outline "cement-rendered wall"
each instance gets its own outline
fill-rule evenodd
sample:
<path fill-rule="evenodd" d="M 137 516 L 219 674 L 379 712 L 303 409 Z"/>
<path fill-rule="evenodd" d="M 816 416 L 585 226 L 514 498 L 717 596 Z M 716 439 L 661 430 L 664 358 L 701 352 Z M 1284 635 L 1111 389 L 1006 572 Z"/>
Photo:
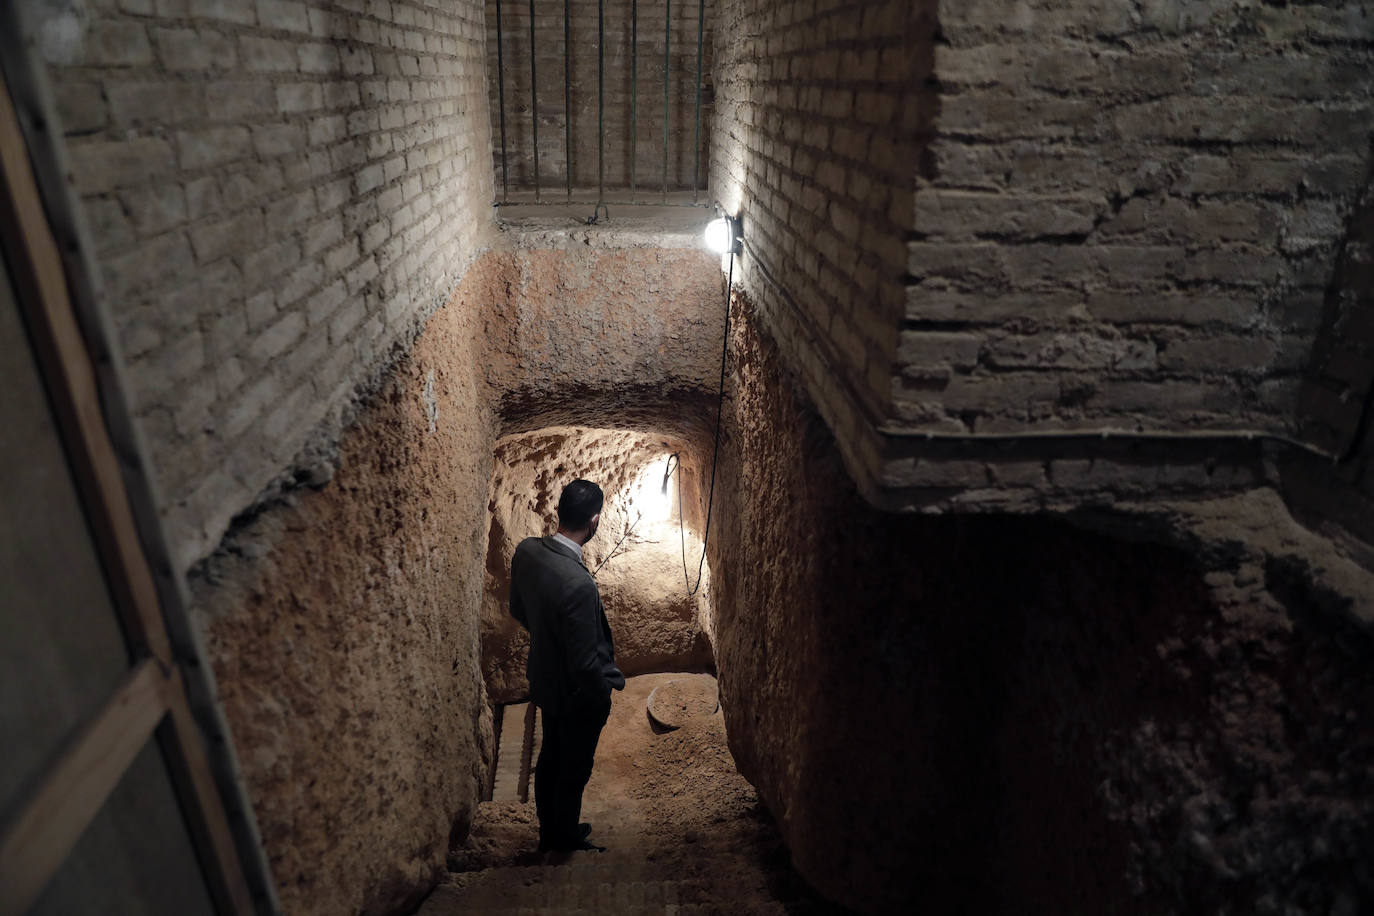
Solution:
<path fill-rule="evenodd" d="M 695 181 L 705 198 L 712 110 L 712 45 L 716 0 L 565 0 L 535 0 L 534 42 L 538 108 L 539 178 L 544 200 L 560 200 L 566 195 L 568 154 L 567 125 L 570 111 L 574 195 L 581 200 L 603 180 L 618 200 L 628 200 L 632 177 L 639 200 L 655 200 L 661 191 L 691 190 Z M 497 0 L 486 2 L 488 88 L 496 190 L 502 192 L 501 98 L 504 93 L 506 180 L 511 193 L 534 191 L 534 126 L 532 118 L 530 5 L 522 0 L 500 0 L 502 42 L 498 56 Z M 701 37 L 701 116 L 698 130 L 697 113 L 698 33 Z M 571 51 L 565 62 L 565 13 Z M 665 39 L 667 43 L 667 99 L 664 91 Z M 603 130 L 604 148 L 599 147 L 598 129 Z M 666 156 L 664 148 L 665 117 L 668 127 Z"/>
<path fill-rule="evenodd" d="M 55 6 L 34 1 L 31 11 L 55 89 L 76 188 L 81 195 L 130 379 L 130 392 L 162 494 L 167 532 L 183 568 L 213 549 L 232 518 L 290 463 L 318 425 L 338 412 L 449 291 L 489 236 L 491 180 L 483 55 L 485 33 L 481 3 L 254 0 L 103 0 Z"/>

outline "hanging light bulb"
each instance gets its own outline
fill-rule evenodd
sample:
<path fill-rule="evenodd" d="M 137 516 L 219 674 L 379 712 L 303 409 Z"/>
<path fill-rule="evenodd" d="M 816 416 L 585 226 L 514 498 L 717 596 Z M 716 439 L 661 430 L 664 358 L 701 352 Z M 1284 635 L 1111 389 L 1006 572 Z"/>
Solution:
<path fill-rule="evenodd" d="M 718 254 L 725 254 L 735 250 L 740 238 L 738 227 L 738 221 L 728 216 L 723 216 L 710 222 L 707 226 L 704 234 L 707 247 L 712 251 Z"/>

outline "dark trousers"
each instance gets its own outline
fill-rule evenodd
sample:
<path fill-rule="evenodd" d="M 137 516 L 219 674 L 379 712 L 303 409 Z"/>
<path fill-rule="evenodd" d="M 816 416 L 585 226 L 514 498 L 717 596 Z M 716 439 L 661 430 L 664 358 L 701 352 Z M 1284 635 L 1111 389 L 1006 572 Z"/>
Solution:
<path fill-rule="evenodd" d="M 556 715 L 542 709 L 542 744 L 535 770 L 535 794 L 541 844 L 556 845 L 575 842 L 583 792 L 590 777 L 599 736 L 608 718 L 610 703 L 608 698 L 604 705 L 598 704 L 590 710 L 570 705 Z"/>

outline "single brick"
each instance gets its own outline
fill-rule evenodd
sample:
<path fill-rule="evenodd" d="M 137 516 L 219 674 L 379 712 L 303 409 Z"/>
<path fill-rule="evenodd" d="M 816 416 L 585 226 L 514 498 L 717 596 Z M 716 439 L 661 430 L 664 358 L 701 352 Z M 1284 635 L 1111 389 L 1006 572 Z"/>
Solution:
<path fill-rule="evenodd" d="M 371 165 L 360 170 L 355 177 L 355 193 L 361 195 L 381 185 L 384 179 L 383 168 L 379 165 Z"/>
<path fill-rule="evenodd" d="M 142 242 L 135 250 L 122 256 L 107 258 L 102 262 L 102 272 L 108 293 L 114 298 L 121 298 L 139 290 L 151 288 L 166 288 L 188 280 L 194 275 L 195 261 L 191 247 L 183 233 L 174 231 Z"/>
<path fill-rule="evenodd" d="M 205 90 L 206 107 L 212 119 L 238 122 L 260 119 L 277 113 L 276 89 L 270 83 L 235 80 L 213 82 L 206 85 Z"/>
<path fill-rule="evenodd" d="M 338 72 L 341 68 L 339 52 L 332 44 L 320 43 L 313 43 L 301 46 L 297 50 L 297 56 L 301 72 L 305 73 L 322 74 Z"/>
<path fill-rule="evenodd" d="M 74 143 L 69 146 L 72 176 L 82 194 L 100 193 L 165 177 L 175 169 L 175 162 L 171 146 L 164 140 L 152 137 L 123 140 Z"/>
<path fill-rule="evenodd" d="M 241 36 L 239 40 L 239 49 L 243 67 L 247 71 L 282 73 L 296 71 L 297 65 L 296 45 L 290 41 L 257 37 Z"/>
<path fill-rule="evenodd" d="M 323 264 L 316 260 L 305 262 L 284 279 L 277 289 L 276 302 L 278 309 L 283 309 L 298 301 L 320 285 L 326 275 Z"/>
<path fill-rule="evenodd" d="M 228 401 L 227 410 L 223 412 L 222 432 L 225 439 L 233 439 L 247 430 L 250 425 L 260 417 L 269 405 L 280 399 L 281 384 L 275 376 L 267 373 L 258 376 L 256 381 Z"/>
<path fill-rule="evenodd" d="M 319 116 L 311 120 L 309 128 L 309 143 L 313 146 L 328 144 L 336 142 L 344 138 L 347 134 L 347 122 L 345 116 L 338 114 Z"/>
<path fill-rule="evenodd" d="M 913 229 L 925 237 L 950 239 L 1003 238 L 1026 240 L 1048 237 L 1085 236 L 1093 230 L 1096 217 L 1106 209 L 1106 200 L 1099 198 L 1072 198 L 989 194 L 980 192 L 927 190 L 915 194 Z"/>
<path fill-rule="evenodd" d="M 309 318 L 310 326 L 315 327 L 321 325 L 342 305 L 348 295 L 344 281 L 340 280 L 328 286 L 312 297 L 304 305 Z"/>
<path fill-rule="evenodd" d="M 122 127 L 170 126 L 203 119 L 206 112 L 204 92 L 200 85 L 163 81 L 158 82 L 114 83 L 107 85 L 106 92 L 115 124 Z"/>
<path fill-rule="evenodd" d="M 266 289 L 246 298 L 244 305 L 244 311 L 249 327 L 254 328 L 263 326 L 277 314 L 276 300 L 277 296 L 276 289 Z"/>
<path fill-rule="evenodd" d="M 242 257 L 243 273 L 257 280 L 272 278 L 280 275 L 300 262 L 302 253 L 300 244 L 293 239 L 288 239 L 277 243 L 256 248 Z"/>
<path fill-rule="evenodd" d="M 163 28 L 154 30 L 153 37 L 158 49 L 158 55 L 166 69 L 174 71 L 215 70 L 231 70 L 237 66 L 237 52 L 233 38 L 211 29 Z"/>
<path fill-rule="evenodd" d="M 254 0 L 187 0 L 189 14 L 192 18 L 219 20 L 244 25 L 253 25 L 257 21 Z"/>
<path fill-rule="evenodd" d="M 261 212 L 257 210 L 250 210 L 221 221 L 191 229 L 191 239 L 198 263 L 207 264 L 227 254 L 251 250 L 259 245 L 264 231 L 264 224 Z"/>
<path fill-rule="evenodd" d="M 134 226 L 141 235 L 156 235 L 183 223 L 187 218 L 186 191 L 178 184 L 154 184 L 121 192 L 119 197 Z"/>
<path fill-rule="evenodd" d="M 323 91 L 319 83 L 291 83 L 276 86 L 277 107 L 280 112 L 289 114 L 318 109 L 323 106 Z"/>
<path fill-rule="evenodd" d="M 977 365 L 980 352 L 985 342 L 983 335 L 962 333 L 911 331 L 903 331 L 900 335 L 896 359 L 899 365 L 925 367 L 946 365 L 965 370 L 971 369 Z"/>
<path fill-rule="evenodd" d="M 285 182 L 282 170 L 276 163 L 251 163 L 224 176 L 220 182 L 221 199 L 224 210 L 233 211 L 269 196 L 282 188 Z"/>
<path fill-rule="evenodd" d="M 180 168 L 188 170 L 220 165 L 247 157 L 251 152 L 251 135 L 246 128 L 236 126 L 211 128 L 195 131 L 182 131 L 177 134 L 178 158 Z"/>
<path fill-rule="evenodd" d="M 86 33 L 81 55 L 81 62 L 93 66 L 118 67 L 151 65 L 154 61 L 152 47 L 147 33 L 142 23 L 119 20 L 100 20 L 93 24 Z"/>
<path fill-rule="evenodd" d="M 275 230 L 292 227 L 316 215 L 315 196 L 313 189 L 306 189 L 282 198 L 277 199 L 268 204 L 265 213 L 266 223 Z"/>
<path fill-rule="evenodd" d="M 356 296 L 333 316 L 329 323 L 329 342 L 334 345 L 338 345 L 347 338 L 350 333 L 361 324 L 367 313 L 365 300 L 360 296 Z"/>
<path fill-rule="evenodd" d="M 265 158 L 288 155 L 303 149 L 306 144 L 306 131 L 297 123 L 276 123 L 253 128 L 253 146 L 258 155 Z"/>
<path fill-rule="evenodd" d="M 1219 335 L 1211 337 L 1171 341 L 1159 354 L 1160 367 L 1167 370 L 1209 373 L 1235 372 L 1261 372 L 1271 367 L 1278 352 L 1277 344 L 1271 338 L 1233 335 Z"/>
<path fill-rule="evenodd" d="M 108 122 L 108 109 L 102 88 L 99 83 L 80 80 L 63 80 L 57 83 L 55 95 L 63 132 L 69 136 L 91 133 L 101 130 Z"/>
<path fill-rule="evenodd" d="M 255 361 L 264 363 L 279 356 L 294 344 L 305 331 L 305 317 L 298 312 L 290 312 L 281 316 L 261 332 L 249 347 L 248 355 Z"/>
<path fill-rule="evenodd" d="M 306 256 L 312 256 L 341 241 L 343 236 L 342 227 L 342 220 L 340 216 L 335 215 L 306 229 L 303 235 L 303 251 Z"/>
<path fill-rule="evenodd" d="M 256 0 L 257 17 L 259 25 L 265 28 L 307 33 L 310 32 L 310 18 L 305 4 L 291 0 Z"/>
<path fill-rule="evenodd" d="M 103 255 L 115 251 L 124 251 L 136 244 L 137 234 L 122 205 L 117 200 L 107 197 L 94 197 L 84 199 L 83 205 L 92 234 L 92 239 L 96 252 Z"/>

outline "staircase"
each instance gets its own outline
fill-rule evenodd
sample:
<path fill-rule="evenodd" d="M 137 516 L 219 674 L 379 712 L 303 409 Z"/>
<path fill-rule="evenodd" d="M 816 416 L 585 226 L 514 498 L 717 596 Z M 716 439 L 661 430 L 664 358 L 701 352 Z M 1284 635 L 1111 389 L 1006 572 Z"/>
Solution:
<path fill-rule="evenodd" d="M 528 791 L 531 761 L 533 710 L 511 706 L 504 709 L 493 800 L 480 805 L 468 841 L 450 854 L 450 875 L 420 907 L 416 916 L 586 914 L 633 916 L 640 914 L 825 914 L 845 912 L 815 897 L 792 872 L 773 824 L 724 751 L 724 729 L 719 717 L 666 734 L 650 725 L 644 704 L 653 688 L 676 677 L 708 677 L 701 675 L 649 675 L 631 679 L 624 693 L 616 695 L 584 801 L 582 819 L 594 824 L 590 841 L 606 848 L 606 852 L 536 853 L 538 826 Z"/>

